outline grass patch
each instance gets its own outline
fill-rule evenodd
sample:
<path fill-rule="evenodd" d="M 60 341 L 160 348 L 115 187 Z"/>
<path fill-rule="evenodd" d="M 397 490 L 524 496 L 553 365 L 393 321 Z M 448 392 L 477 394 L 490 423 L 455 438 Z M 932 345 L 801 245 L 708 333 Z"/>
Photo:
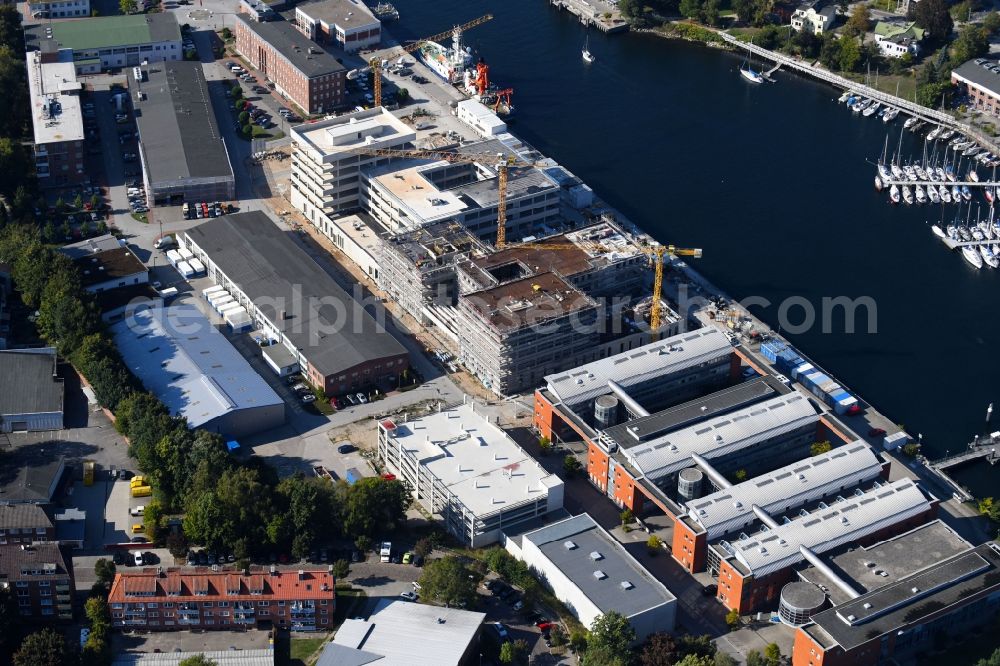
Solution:
<path fill-rule="evenodd" d="M 909 101 L 913 101 L 916 88 L 916 82 L 914 76 L 910 74 L 890 75 L 892 74 L 880 74 L 877 81 L 877 86 L 874 76 L 869 83 L 870 86 L 882 92 L 893 95 L 896 95 L 898 83 L 898 96 Z M 859 83 L 864 83 L 865 75 L 860 73 L 850 73 L 840 72 L 841 75 Z"/>
<path fill-rule="evenodd" d="M 693 23 L 683 22 L 673 22 L 662 25 L 658 30 L 666 36 L 693 41 L 698 41 L 708 43 L 720 43 L 724 41 L 722 37 L 715 31 Z"/>
<path fill-rule="evenodd" d="M 135 220 L 142 223 L 147 224 L 148 220 L 146 213 L 130 213 L 131 217 Z"/>
<path fill-rule="evenodd" d="M 312 663 L 311 657 L 314 655 L 326 639 L 324 636 L 317 638 L 296 638 L 290 639 L 289 654 L 289 664 L 293 666 L 305 666 Z"/>
<path fill-rule="evenodd" d="M 328 401 L 322 400 L 317 400 L 312 403 L 310 403 L 312 407 L 316 409 L 320 413 L 324 415 L 332 415 L 335 411 Z"/>

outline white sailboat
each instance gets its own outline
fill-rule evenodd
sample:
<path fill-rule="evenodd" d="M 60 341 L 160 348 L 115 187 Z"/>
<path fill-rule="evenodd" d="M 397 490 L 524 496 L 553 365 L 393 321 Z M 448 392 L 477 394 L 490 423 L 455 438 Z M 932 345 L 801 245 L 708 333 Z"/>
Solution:
<path fill-rule="evenodd" d="M 585 44 L 582 50 L 582 57 L 584 61 L 588 63 L 592 63 L 596 61 L 595 57 L 589 50 L 589 34 L 585 40 Z"/>
<path fill-rule="evenodd" d="M 928 185 L 927 188 L 926 193 L 932 203 L 935 204 L 940 203 L 941 199 L 936 189 L 933 185 Z"/>
<path fill-rule="evenodd" d="M 900 194 L 899 187 L 895 184 L 893 184 L 890 189 L 890 199 L 893 204 L 899 203 L 900 199 Z"/>
<path fill-rule="evenodd" d="M 750 66 L 749 62 L 745 59 L 739 70 L 741 75 L 747 80 L 754 83 L 764 83 L 764 77 L 762 73 L 755 70 Z M 750 48 L 748 45 L 748 56 L 750 52 Z"/>
<path fill-rule="evenodd" d="M 968 246 L 963 246 L 961 249 L 963 256 L 970 265 L 977 269 L 983 268 L 983 260 L 981 255 L 974 247 Z"/>
<path fill-rule="evenodd" d="M 942 239 L 946 238 L 945 232 L 937 224 L 933 224 L 931 228 L 935 236 Z"/>
<path fill-rule="evenodd" d="M 919 204 L 922 204 L 926 202 L 926 195 L 924 189 L 921 185 L 916 185 L 914 189 L 916 199 Z"/>

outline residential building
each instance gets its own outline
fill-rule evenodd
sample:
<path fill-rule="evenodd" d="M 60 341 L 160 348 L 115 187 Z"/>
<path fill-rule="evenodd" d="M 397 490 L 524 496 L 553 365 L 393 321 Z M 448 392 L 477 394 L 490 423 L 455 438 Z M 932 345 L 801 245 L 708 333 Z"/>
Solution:
<path fill-rule="evenodd" d="M 825 453 L 798 461 L 735 485 L 727 485 L 703 496 L 684 502 L 684 512 L 674 522 L 672 556 L 690 571 L 697 572 L 705 569 L 709 543 L 747 529 L 758 520 L 755 512 L 761 510 L 772 514 L 786 514 L 807 504 L 822 500 L 829 501 L 851 489 L 879 478 L 887 478 L 889 464 L 880 459 L 864 441 L 860 440 Z"/>
<path fill-rule="evenodd" d="M 485 613 L 425 604 L 414 604 L 392 599 L 382 599 L 367 619 L 356 618 L 344 620 L 333 638 L 325 646 L 315 666 L 337 666 L 376 663 L 380 666 L 476 666 L 480 663 L 479 644 Z"/>
<path fill-rule="evenodd" d="M 904 478 L 892 483 L 884 484 L 877 483 L 869 490 L 852 494 L 843 500 L 838 499 L 831 504 L 821 502 L 810 511 L 802 510 L 795 518 L 782 523 L 772 520 L 766 521 L 759 532 L 731 541 L 720 541 L 709 548 L 710 568 L 718 560 L 718 600 L 728 608 L 735 608 L 742 614 L 757 610 L 776 601 L 783 585 L 794 580 L 794 566 L 842 547 L 870 544 L 925 523 L 935 512 L 939 500 L 921 489 L 912 479 Z"/>
<path fill-rule="evenodd" d="M 245 14 L 254 20 L 259 21 L 265 21 L 274 20 L 278 15 L 275 11 L 275 7 L 280 4 L 284 5 L 284 1 L 267 3 L 265 0 L 240 0 L 239 11 L 241 14 Z"/>
<path fill-rule="evenodd" d="M 66 21 L 25 26 L 25 38 L 27 49 L 40 51 L 44 54 L 54 54 L 63 49 L 70 50 L 77 74 L 94 74 L 108 69 L 137 66 L 144 62 L 177 61 L 183 60 L 180 28 L 172 11 L 163 13 L 139 14 L 89 18 L 84 21 Z"/>
<path fill-rule="evenodd" d="M 275 666 L 275 650 L 271 648 L 246 649 L 241 647 L 227 650 L 205 650 L 197 652 L 174 652 L 130 653 L 118 654 L 113 657 L 110 666 L 178 666 L 187 659 L 199 656 L 203 656 L 216 666 Z"/>
<path fill-rule="evenodd" d="M 285 403 L 232 345 L 194 305 L 184 305 L 136 310 L 128 320 L 112 325 L 110 330 L 124 362 L 150 392 L 162 401 L 172 415 L 185 418 L 189 427 L 200 428 L 232 437 L 245 436 L 284 425 L 285 419 Z"/>
<path fill-rule="evenodd" d="M 875 561 L 875 568 L 883 567 L 886 560 L 900 564 L 915 558 L 921 562 L 912 568 L 900 568 L 900 576 L 841 603 L 812 615 L 811 622 L 796 630 L 792 655 L 792 666 L 873 666 L 884 663 L 909 663 L 922 654 L 931 653 L 943 639 L 964 640 L 975 630 L 993 625 L 1000 611 L 1000 547 L 992 541 L 951 554 L 905 549 L 905 543 L 896 544 L 886 558 Z"/>
<path fill-rule="evenodd" d="M 73 262 L 80 276 L 81 284 L 87 292 L 93 294 L 138 285 L 149 284 L 148 270 L 144 263 L 125 245 L 119 245 L 112 249 L 102 250 L 76 258 Z"/>
<path fill-rule="evenodd" d="M 791 27 L 796 31 L 805 30 L 819 36 L 831 28 L 836 19 L 836 4 L 831 4 L 821 7 L 817 3 L 810 6 L 796 9 L 793 13 L 791 19 Z"/>
<path fill-rule="evenodd" d="M 255 326 L 280 344 L 267 349 L 285 349 L 313 385 L 321 388 L 330 396 L 367 387 L 394 387 L 401 372 L 409 366 L 409 357 L 405 349 L 361 304 L 345 291 L 302 249 L 261 212 L 251 212 L 222 217 L 206 222 L 178 235 L 179 242 L 206 265 L 209 278 L 229 292 L 237 302 L 247 310 Z"/>
<path fill-rule="evenodd" d="M 917 26 L 913 21 L 903 24 L 879 21 L 876 25 L 874 31 L 876 42 L 882 54 L 887 57 L 898 58 L 908 54 L 918 56 L 920 52 L 920 42 L 924 39 L 925 31 Z"/>
<path fill-rule="evenodd" d="M 487 107 L 476 99 L 466 99 L 457 103 L 455 107 L 458 119 L 470 126 L 483 138 L 490 138 L 507 132 L 507 124 Z"/>
<path fill-rule="evenodd" d="M 44 187 L 61 187 L 82 182 L 87 176 L 84 167 L 84 133 L 80 95 L 83 87 L 77 80 L 75 67 L 68 51 L 59 51 L 52 53 L 29 51 L 26 55 L 35 165 L 40 184 Z"/>
<path fill-rule="evenodd" d="M 28 0 L 27 6 L 32 18 L 38 19 L 49 18 L 59 18 L 90 17 L 91 13 L 90 0 Z"/>
<path fill-rule="evenodd" d="M 184 202 L 209 202 L 234 199 L 236 195 L 234 174 L 225 139 L 219 128 L 202 66 L 197 62 L 184 61 L 172 63 L 155 64 L 141 68 L 142 80 L 137 81 L 133 75 L 128 77 L 129 92 L 135 113 L 139 139 L 139 158 L 142 165 L 146 196 L 150 205 L 178 205 Z"/>
<path fill-rule="evenodd" d="M 66 557 L 55 542 L 48 542 L 29 545 L 15 544 L 0 545 L 0 585 L 14 590 L 20 616 L 27 621 L 71 620 L 74 585 L 70 558 Z"/>
<path fill-rule="evenodd" d="M 344 105 L 346 70 L 336 59 L 299 32 L 292 23 L 284 20 L 256 21 L 241 13 L 236 15 L 236 49 L 254 68 L 275 85 L 275 90 L 308 114 L 328 113 Z"/>
<path fill-rule="evenodd" d="M 671 633 L 674 629 L 677 609 L 677 598 L 588 514 L 581 514 L 507 540 L 507 549 L 524 562 L 553 592 L 584 626 L 590 627 L 595 619 L 611 611 L 618 612 L 626 618 L 635 631 L 637 642 L 642 642 L 651 634 L 659 632 Z"/>
<path fill-rule="evenodd" d="M 76 260 L 104 252 L 117 249 L 126 245 L 124 239 L 120 240 L 110 233 L 105 235 L 96 236 L 73 243 L 67 244 L 54 249 L 72 260 Z"/>
<path fill-rule="evenodd" d="M 500 541 L 502 530 L 562 508 L 564 491 L 562 479 L 547 471 L 524 451 L 472 401 L 419 418 L 397 423 L 390 418 L 378 422 L 378 455 L 381 462 L 398 477 L 410 485 L 415 500 L 442 522 L 447 530 L 463 543 L 475 549 Z"/>
<path fill-rule="evenodd" d="M 321 231 L 333 240 L 337 234 L 337 224 L 332 221 L 344 213 L 361 209 L 360 183 L 362 171 L 389 163 L 389 158 L 356 153 L 354 149 L 363 148 L 380 149 L 386 148 L 399 149 L 412 147 L 416 132 L 383 107 L 377 107 L 291 128 L 292 161 L 290 202 L 298 209 Z"/>
<path fill-rule="evenodd" d="M 57 357 L 55 348 L 38 348 L 0 351 L 0 433 L 58 430 L 63 428 L 64 391 L 63 382 L 57 373 Z"/>
<path fill-rule="evenodd" d="M 982 112 L 995 116 L 1000 116 L 1000 73 L 987 68 L 995 65 L 995 62 L 985 61 L 982 65 L 975 61 L 967 61 L 951 72 L 951 82 L 967 95 L 970 106 Z"/>
<path fill-rule="evenodd" d="M 182 629 L 203 630 L 242 630 L 267 626 L 294 631 L 326 631 L 333 625 L 335 606 L 335 579 L 327 570 L 304 569 L 279 571 L 273 565 L 269 571 L 253 566 L 243 572 L 227 569 L 216 571 L 205 567 L 187 568 L 148 568 L 116 574 L 108 598 L 113 626 L 154 631 Z"/>
<path fill-rule="evenodd" d="M 36 504 L 17 504 L 7 505 L 0 505 L 0 545 L 27 545 L 55 541 L 55 527 L 44 510 Z"/>
<path fill-rule="evenodd" d="M 381 40 L 381 23 L 361 0 L 315 0 L 295 6 L 295 26 L 312 40 L 320 44 L 333 46 L 348 53 L 377 46 Z"/>
<path fill-rule="evenodd" d="M 50 458 L 40 461 L 34 452 L 23 447 L 17 447 L 4 459 L 5 469 L 12 471 L 0 481 L 0 505 L 12 505 L 25 503 L 42 504 L 52 503 L 62 479 L 66 466 L 64 457 Z"/>

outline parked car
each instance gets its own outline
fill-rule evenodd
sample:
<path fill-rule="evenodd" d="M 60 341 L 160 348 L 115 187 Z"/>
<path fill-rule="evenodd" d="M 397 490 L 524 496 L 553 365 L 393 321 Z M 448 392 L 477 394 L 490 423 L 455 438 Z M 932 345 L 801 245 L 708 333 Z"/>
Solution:
<path fill-rule="evenodd" d="M 300 399 L 304 404 L 310 404 L 316 400 L 316 396 L 308 393 L 301 396 Z"/>
<path fill-rule="evenodd" d="M 886 431 L 883 428 L 874 427 L 869 430 L 868 437 L 883 437 L 886 435 Z"/>
<path fill-rule="evenodd" d="M 424 557 L 416 553 L 413 557 L 412 562 L 413 566 L 420 567 L 424 564 Z"/>
<path fill-rule="evenodd" d="M 502 622 L 494 622 L 490 623 L 501 642 L 505 641 L 509 638 L 509 634 L 505 626 Z"/>
<path fill-rule="evenodd" d="M 114 564 L 119 565 L 124 565 L 126 560 L 125 559 L 125 553 L 119 551 L 114 552 L 112 560 L 113 560 Z"/>
<path fill-rule="evenodd" d="M 360 392 L 355 395 L 360 404 L 365 404 L 369 401 L 368 400 L 364 394 Z"/>
<path fill-rule="evenodd" d="M 355 446 L 351 444 L 343 444 L 338 447 L 338 453 L 345 454 L 353 452 L 357 450 Z"/>
<path fill-rule="evenodd" d="M 144 562 L 143 561 L 143 554 L 140 552 L 135 552 L 133 555 L 133 562 L 135 566 L 142 566 Z"/>

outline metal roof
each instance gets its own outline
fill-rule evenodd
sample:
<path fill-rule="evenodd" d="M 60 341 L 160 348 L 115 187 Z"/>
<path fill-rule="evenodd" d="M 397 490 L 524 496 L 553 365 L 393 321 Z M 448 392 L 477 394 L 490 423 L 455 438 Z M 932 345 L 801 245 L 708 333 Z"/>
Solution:
<path fill-rule="evenodd" d="M 241 650 L 237 649 L 215 651 L 195 652 L 134 653 L 119 654 L 112 662 L 112 666 L 177 666 L 185 659 L 199 655 L 203 655 L 217 666 L 274 666 L 274 649 L 259 649 Z"/>
<path fill-rule="evenodd" d="M 130 318 L 111 327 L 118 348 L 124 361 L 149 390 L 163 402 L 172 415 L 186 417 L 189 427 L 195 428 L 225 414 L 245 409 L 284 404 L 278 395 L 194 305 L 177 305 L 169 307 L 134 311 Z"/>
<path fill-rule="evenodd" d="M 613 610 L 629 617 L 663 605 L 676 602 L 675 596 L 587 514 L 582 514 L 522 535 L 522 541 L 530 541 L 538 548 L 552 566 L 561 573 L 602 612 Z M 604 577 L 595 576 L 596 571 L 602 572 Z"/>
<path fill-rule="evenodd" d="M 859 440 L 851 444 L 834 449 L 826 453 L 782 467 L 766 474 L 685 503 L 689 517 L 704 528 L 711 540 L 742 527 L 747 520 L 755 520 L 752 507 L 756 505 L 769 512 L 782 513 L 783 506 L 796 506 L 808 501 L 819 499 L 844 487 L 856 486 L 877 477 L 881 471 L 881 461 L 864 441 Z"/>
<path fill-rule="evenodd" d="M 411 603 L 390 598 L 381 601 L 367 620 L 346 620 L 336 634 L 332 643 L 345 647 L 384 656 L 376 662 L 380 666 L 457 666 L 477 636 L 486 614 L 453 608 Z M 324 666 L 342 663 L 322 655 L 316 666 Z"/>
<path fill-rule="evenodd" d="M 62 379 L 56 377 L 56 351 L 52 348 L 40 348 L 38 349 L 12 350 L 0 350 L 0 416 L 62 412 L 64 389 Z"/>
<path fill-rule="evenodd" d="M 1000 73 L 996 73 L 981 66 L 972 61 L 968 61 L 952 71 L 953 74 L 986 90 L 994 96 L 1000 97 Z M 994 61 L 987 64 L 996 64 Z"/>
<path fill-rule="evenodd" d="M 86 18 L 86 20 L 58 21 L 26 26 L 25 31 L 27 47 L 40 47 L 43 42 L 52 39 L 62 48 L 68 48 L 77 51 L 86 51 L 172 41 L 181 42 L 180 27 L 173 12 L 158 13 Z"/>
<path fill-rule="evenodd" d="M 945 608 L 955 607 L 971 596 L 1000 588 L 1000 546 L 992 542 L 988 542 L 942 561 L 899 581 L 813 616 L 814 626 L 806 631 L 812 635 L 818 628 L 847 651 L 888 633 L 893 633 L 902 628 L 923 623 L 928 616 Z"/>
<path fill-rule="evenodd" d="M 550 392 L 560 401 L 569 406 L 585 402 L 610 392 L 607 385 L 609 380 L 615 381 L 625 388 L 680 371 L 718 357 L 733 353 L 732 345 L 726 336 L 715 327 L 707 327 L 692 332 L 684 333 L 657 341 L 632 350 L 583 365 L 566 372 L 551 375 L 544 377 Z"/>
<path fill-rule="evenodd" d="M 820 554 L 927 511 L 931 506 L 927 497 L 912 479 L 906 478 L 890 484 L 882 485 L 862 494 L 844 499 L 773 529 L 767 529 L 746 539 L 728 543 L 724 550 L 731 548 L 734 555 L 754 576 L 760 577 L 793 565 L 803 560 L 799 547 L 806 546 Z"/>
<path fill-rule="evenodd" d="M 176 187 L 186 179 L 207 179 L 232 181 L 234 177 L 224 138 L 219 129 L 201 63 L 188 61 L 157 62 L 142 68 L 149 79 L 138 84 L 132 76 L 128 77 L 129 92 L 136 112 L 135 116 L 150 183 L 154 187 Z M 145 94 L 140 100 L 139 91 Z"/>
<path fill-rule="evenodd" d="M 325 376 L 332 376 L 367 362 L 406 356 L 406 349 L 331 277 L 315 260 L 293 241 L 262 212 L 255 211 L 220 217 L 193 227 L 185 233 L 208 257 L 229 280 L 271 318 L 271 322 L 307 359 L 316 370 Z M 280 308 L 285 307 L 286 319 L 281 319 Z"/>
<path fill-rule="evenodd" d="M 122 247 L 125 243 L 114 236 L 110 234 L 105 234 L 74 243 L 55 248 L 59 252 L 74 260 L 84 257 L 97 254 Z"/>
<path fill-rule="evenodd" d="M 707 458 L 719 457 L 776 437 L 818 420 L 818 414 L 807 398 L 798 392 L 763 401 L 705 422 L 655 438 L 634 447 L 622 450 L 629 462 L 644 475 L 651 478 L 658 478 L 678 471 L 691 464 L 691 453 L 697 453 Z"/>
<path fill-rule="evenodd" d="M 255 21 L 245 14 L 237 13 L 235 17 L 266 42 L 295 69 L 308 79 L 344 71 L 344 67 L 331 55 L 294 27 L 292 23 L 283 19 L 261 22 Z M 253 59 L 257 59 L 255 53 Z"/>
<path fill-rule="evenodd" d="M 314 21 L 319 21 L 329 26 L 334 26 L 344 32 L 361 28 L 380 27 L 380 22 L 366 5 L 359 0 L 316 0 L 296 5 L 296 13 L 300 13 Z"/>

